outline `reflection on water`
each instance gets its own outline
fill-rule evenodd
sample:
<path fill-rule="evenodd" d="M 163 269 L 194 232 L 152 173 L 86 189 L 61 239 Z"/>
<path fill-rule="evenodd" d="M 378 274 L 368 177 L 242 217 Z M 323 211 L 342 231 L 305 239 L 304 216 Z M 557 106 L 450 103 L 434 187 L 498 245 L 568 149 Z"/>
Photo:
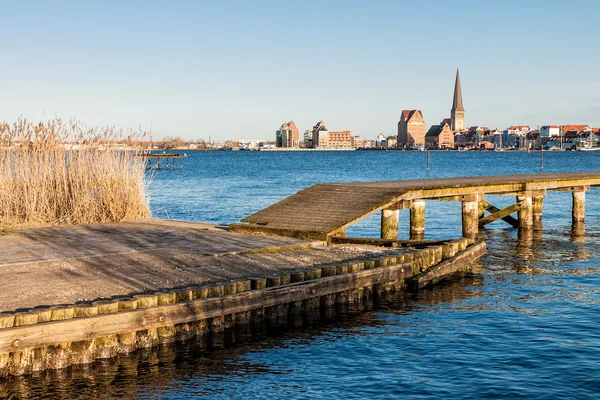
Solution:
<path fill-rule="evenodd" d="M 265 321 L 261 324 L 238 328 L 177 344 L 166 344 L 154 349 L 146 349 L 116 360 L 107 360 L 90 365 L 72 367 L 65 370 L 50 371 L 30 377 L 11 378 L 3 382 L 0 396 L 35 397 L 71 399 L 75 390 L 79 398 L 123 398 L 172 396 L 174 387 L 185 382 L 196 381 L 198 386 L 203 388 L 194 394 L 211 395 L 218 394 L 207 383 L 214 380 L 226 382 L 233 377 L 241 378 L 261 374 L 284 374 L 294 371 L 283 371 L 261 362 L 255 363 L 245 359 L 248 354 L 295 346 L 309 346 L 313 342 L 330 341 L 347 336 L 364 336 L 371 328 L 381 329 L 386 320 L 380 317 L 382 312 L 398 315 L 409 313 L 419 307 L 432 307 L 444 302 L 452 302 L 473 296 L 473 289 L 483 284 L 482 276 L 464 272 L 462 276 L 441 284 L 434 289 L 425 290 L 417 294 L 399 295 L 384 294 L 364 304 L 347 306 L 337 305 L 335 309 L 330 309 L 288 317 L 286 321 Z"/>

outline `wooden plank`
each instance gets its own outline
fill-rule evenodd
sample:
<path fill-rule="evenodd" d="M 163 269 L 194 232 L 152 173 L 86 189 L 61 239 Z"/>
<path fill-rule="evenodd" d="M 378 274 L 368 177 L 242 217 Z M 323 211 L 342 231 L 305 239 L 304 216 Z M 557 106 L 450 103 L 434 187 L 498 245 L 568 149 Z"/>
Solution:
<path fill-rule="evenodd" d="M 412 268 L 410 264 L 395 265 L 338 275 L 269 288 L 238 293 L 216 298 L 211 298 L 110 314 L 105 314 L 92 317 L 50 322 L 32 325 L 0 329 L 0 354 L 47 346 L 73 342 L 123 333 L 174 325 L 243 312 L 248 310 L 284 304 L 336 293 L 356 288 L 390 282 L 406 278 L 412 275 Z"/>
<path fill-rule="evenodd" d="M 503 220 L 511 225 L 516 228 L 518 228 L 518 220 L 511 216 L 509 215 L 502 218 L 502 220 Z M 500 211 L 500 209 L 499 209 L 486 201 L 485 203 L 484 201 L 484 208 L 488 211 L 492 213 Z"/>
<path fill-rule="evenodd" d="M 335 237 L 330 239 L 332 244 L 349 244 L 372 245 L 390 247 L 409 247 L 419 245 L 439 245 L 449 240 L 404 240 L 382 239 L 360 238 L 339 238 Z"/>
<path fill-rule="evenodd" d="M 522 208 L 522 201 L 515 204 L 500 210 L 485 201 L 484 206 L 487 210 L 495 209 L 490 215 L 480 219 L 479 222 L 479 227 L 482 227 L 486 225 L 499 219 L 502 219 L 514 226 L 518 228 L 518 220 L 512 217 L 508 218 L 512 213 L 516 212 Z M 514 225 L 516 222 L 516 226 Z"/>
<path fill-rule="evenodd" d="M 409 279 L 408 284 L 410 289 L 415 290 L 421 289 L 429 285 L 434 284 L 472 263 L 486 253 L 486 246 L 485 241 L 480 241 L 470 246 L 466 249 L 458 253 L 453 257 L 444 261 Z"/>

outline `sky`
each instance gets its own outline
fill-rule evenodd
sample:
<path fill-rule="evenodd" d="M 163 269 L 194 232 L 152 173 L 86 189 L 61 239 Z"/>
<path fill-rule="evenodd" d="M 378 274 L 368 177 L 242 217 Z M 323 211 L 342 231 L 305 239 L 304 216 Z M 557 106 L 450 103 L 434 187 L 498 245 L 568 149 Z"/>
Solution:
<path fill-rule="evenodd" d="M 0 121 L 15 121 L 20 115 L 37 121 L 53 117 L 76 118 L 92 126 L 142 127 L 156 139 L 178 135 L 188 140 L 273 139 L 282 122 L 294 120 L 302 132 L 323 119 L 330 130 L 351 130 L 353 134 L 373 139 L 380 133 L 394 135 L 402 109 L 421 109 L 429 127 L 450 115 L 456 68 L 460 66 L 466 125 L 480 125 L 501 129 L 511 125 L 581 124 L 600 125 L 600 1 L 513 0 L 467 1 L 324 1 L 223 1 L 15 1 L 0 0 Z"/>

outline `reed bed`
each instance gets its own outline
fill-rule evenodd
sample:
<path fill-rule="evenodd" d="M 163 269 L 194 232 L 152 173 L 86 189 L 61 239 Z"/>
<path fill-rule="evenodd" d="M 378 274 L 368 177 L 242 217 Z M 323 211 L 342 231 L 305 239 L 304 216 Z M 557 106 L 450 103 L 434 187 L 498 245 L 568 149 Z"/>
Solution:
<path fill-rule="evenodd" d="M 143 138 L 144 132 L 126 132 L 112 128 L 89 128 L 77 121 L 64 121 L 58 118 L 36 124 L 21 118 L 13 124 L 0 123 L 0 227 L 103 223 L 140 219 L 150 215 L 146 193 L 147 187 L 144 158 L 133 156 L 140 152 L 123 145 Z"/>

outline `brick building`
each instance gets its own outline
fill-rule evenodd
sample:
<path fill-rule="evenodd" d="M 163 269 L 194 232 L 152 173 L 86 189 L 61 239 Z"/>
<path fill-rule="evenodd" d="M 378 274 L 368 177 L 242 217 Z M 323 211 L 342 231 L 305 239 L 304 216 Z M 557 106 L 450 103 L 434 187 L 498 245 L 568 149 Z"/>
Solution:
<path fill-rule="evenodd" d="M 427 148 L 446 149 L 454 148 L 454 133 L 451 128 L 451 118 L 446 118 L 438 125 L 432 125 L 428 131 L 426 135 Z"/>
<path fill-rule="evenodd" d="M 401 116 L 400 120 L 398 123 L 398 134 L 397 145 L 399 148 L 406 147 L 425 145 L 426 124 L 421 110 L 403 110 Z"/>
<path fill-rule="evenodd" d="M 299 131 L 294 121 L 293 120 L 289 122 L 284 122 L 280 128 L 276 132 L 276 147 L 291 148 L 298 148 L 300 144 L 299 135 Z"/>

